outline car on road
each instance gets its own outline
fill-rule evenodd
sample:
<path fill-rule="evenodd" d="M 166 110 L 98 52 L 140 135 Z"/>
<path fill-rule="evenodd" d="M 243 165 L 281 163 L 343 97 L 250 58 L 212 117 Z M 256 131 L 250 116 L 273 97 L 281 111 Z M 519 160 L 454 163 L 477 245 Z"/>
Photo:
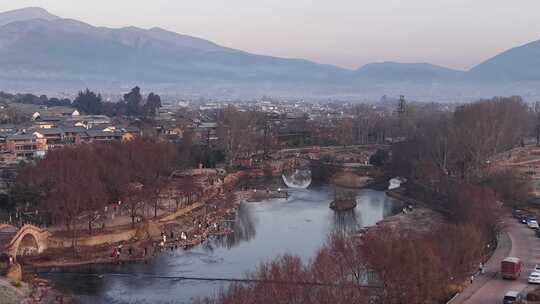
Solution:
<path fill-rule="evenodd" d="M 528 279 L 528 283 L 533 284 L 540 284 L 540 272 L 533 271 L 529 276 Z"/>
<path fill-rule="evenodd" d="M 522 224 L 527 224 L 528 220 L 528 217 L 524 215 L 520 217 L 519 220 Z"/>
<path fill-rule="evenodd" d="M 523 303 L 524 298 L 519 292 L 515 291 L 508 291 L 505 295 L 503 299 L 503 304 L 518 304 Z"/>
<path fill-rule="evenodd" d="M 538 222 L 534 219 L 529 219 L 531 220 L 528 220 L 527 224 L 529 228 L 534 229 L 539 228 L 539 226 Z"/>

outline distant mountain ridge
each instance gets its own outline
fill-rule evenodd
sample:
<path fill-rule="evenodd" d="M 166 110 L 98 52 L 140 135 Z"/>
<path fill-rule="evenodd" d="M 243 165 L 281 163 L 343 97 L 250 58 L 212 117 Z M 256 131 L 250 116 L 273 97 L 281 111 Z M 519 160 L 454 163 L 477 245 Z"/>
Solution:
<path fill-rule="evenodd" d="M 453 80 L 457 79 L 465 72 L 426 63 L 406 63 L 384 62 L 382 63 L 372 63 L 364 65 L 356 71 L 357 75 L 358 75 L 366 80 L 377 81 L 399 81 L 422 82 Z"/>
<path fill-rule="evenodd" d="M 476 66 L 469 71 L 460 71 L 425 63 L 405 63 L 388 62 L 368 64 L 356 70 L 351 70 L 301 59 L 290 59 L 252 54 L 216 44 L 210 41 L 157 28 L 145 29 L 134 27 L 115 28 L 97 27 L 76 20 L 60 18 L 36 7 L 0 13 L 0 88 L 6 90 L 29 91 L 71 91 L 89 87 L 106 91 L 119 92 L 134 84 L 166 92 L 187 92 L 205 95 L 248 95 L 273 94 L 301 96 L 344 96 L 398 94 L 434 96 L 514 94 L 524 90 L 533 96 L 540 88 L 540 40 L 504 52 Z"/>
<path fill-rule="evenodd" d="M 59 19 L 59 17 L 51 14 L 43 8 L 35 7 L 30 7 L 28 8 L 24 8 L 0 13 L 0 26 L 6 25 L 6 24 L 18 21 L 37 19 L 50 20 L 54 20 Z"/>
<path fill-rule="evenodd" d="M 469 79 L 493 82 L 538 82 L 540 79 L 540 39 L 518 47 L 513 48 L 491 58 L 472 68 L 468 73 Z"/>

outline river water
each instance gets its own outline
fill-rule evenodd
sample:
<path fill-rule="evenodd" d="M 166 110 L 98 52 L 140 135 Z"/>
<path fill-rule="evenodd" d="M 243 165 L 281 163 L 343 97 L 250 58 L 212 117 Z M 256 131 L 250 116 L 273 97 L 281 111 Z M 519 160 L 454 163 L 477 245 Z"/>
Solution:
<path fill-rule="evenodd" d="M 232 234 L 210 240 L 190 249 L 165 252 L 146 264 L 113 265 L 95 266 L 64 270 L 55 269 L 39 275 L 53 280 L 58 288 L 72 292 L 81 303 L 191 303 L 193 299 L 213 295 L 226 286 L 225 282 L 180 280 L 171 278 L 150 278 L 143 275 L 200 277 L 211 278 L 242 278 L 246 272 L 255 270 L 260 263 L 286 253 L 297 254 L 306 262 L 313 257 L 332 231 L 349 231 L 373 225 L 385 217 L 396 213 L 399 207 L 392 198 L 386 196 L 385 192 L 367 189 L 359 190 L 357 198 L 358 204 L 354 211 L 337 213 L 330 209 L 331 189 L 325 186 L 312 186 L 307 189 L 291 189 L 289 199 L 275 199 L 262 202 L 241 203 L 235 222 L 231 224 L 234 230 Z"/>

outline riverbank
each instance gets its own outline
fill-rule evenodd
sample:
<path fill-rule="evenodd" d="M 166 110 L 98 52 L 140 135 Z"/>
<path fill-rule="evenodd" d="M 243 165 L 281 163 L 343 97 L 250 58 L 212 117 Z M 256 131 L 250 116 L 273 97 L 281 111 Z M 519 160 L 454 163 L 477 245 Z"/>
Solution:
<path fill-rule="evenodd" d="M 220 195 L 203 202 L 195 203 L 189 207 L 178 211 L 158 221 L 148 221 L 139 226 L 133 234 L 136 235 L 132 240 L 113 243 L 107 243 L 91 246 L 79 246 L 77 252 L 69 251 L 60 248 L 54 249 L 49 249 L 43 254 L 34 258 L 30 257 L 24 260 L 25 269 L 59 267 L 71 267 L 98 264 L 118 264 L 146 262 L 163 252 L 179 249 L 185 249 L 196 246 L 210 238 L 230 234 L 234 232 L 227 224 L 234 220 L 237 211 L 242 201 L 251 202 L 278 198 L 287 199 L 289 195 L 287 190 L 268 190 L 255 191 L 250 189 L 233 191 L 225 195 Z M 119 255 L 113 255 L 114 250 L 121 248 Z M 125 230 L 118 230 L 118 234 L 125 233 Z M 97 234 L 94 238 L 100 238 Z"/>
<path fill-rule="evenodd" d="M 401 212 L 383 219 L 375 225 L 364 230 L 364 233 L 375 233 L 379 229 L 401 229 L 411 231 L 416 231 L 421 233 L 430 231 L 445 221 L 442 214 L 427 207 L 423 204 L 414 199 L 401 194 L 401 190 L 397 189 L 385 191 L 388 196 L 400 203 Z"/>
<path fill-rule="evenodd" d="M 25 269 L 38 268 L 65 267 L 100 264 L 144 262 L 167 250 L 192 247 L 201 243 L 210 237 L 231 233 L 224 223 L 234 218 L 235 213 L 241 202 L 250 195 L 250 191 L 235 191 L 223 196 L 215 197 L 201 204 L 194 203 L 195 207 L 167 221 L 147 221 L 138 227 L 135 237 L 131 240 L 114 243 L 108 243 L 92 246 L 78 246 L 76 252 L 61 248 L 49 249 L 40 256 L 24 258 Z M 116 233 L 123 233 L 122 229 Z"/>

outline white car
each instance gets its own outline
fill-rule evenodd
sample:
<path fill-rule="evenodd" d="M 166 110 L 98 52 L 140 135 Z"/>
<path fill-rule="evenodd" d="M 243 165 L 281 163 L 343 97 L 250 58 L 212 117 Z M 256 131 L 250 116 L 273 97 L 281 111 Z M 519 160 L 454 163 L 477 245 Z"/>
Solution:
<path fill-rule="evenodd" d="M 529 275 L 528 279 L 528 283 L 533 284 L 540 284 L 540 272 L 533 272 Z"/>
<path fill-rule="evenodd" d="M 537 221 L 535 220 L 529 220 L 527 223 L 528 227 L 532 229 L 540 228 L 539 227 L 539 225 Z"/>

